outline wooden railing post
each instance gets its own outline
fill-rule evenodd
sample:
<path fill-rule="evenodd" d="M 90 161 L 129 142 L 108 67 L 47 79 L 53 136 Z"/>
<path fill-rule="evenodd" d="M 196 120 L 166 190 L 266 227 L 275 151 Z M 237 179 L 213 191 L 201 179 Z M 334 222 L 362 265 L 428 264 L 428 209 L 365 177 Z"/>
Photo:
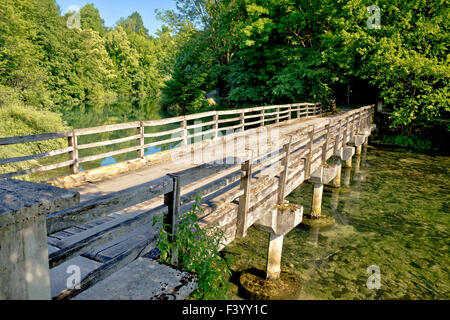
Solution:
<path fill-rule="evenodd" d="M 280 121 L 280 107 L 277 107 L 276 110 L 276 123 L 278 124 Z"/>
<path fill-rule="evenodd" d="M 217 111 L 214 117 L 214 123 L 215 121 L 214 128 L 214 138 L 217 138 L 218 137 L 219 123 L 218 124 L 219 118 L 219 114 Z"/>
<path fill-rule="evenodd" d="M 289 105 L 288 120 L 287 118 L 288 121 L 291 120 L 292 116 L 292 105 Z"/>
<path fill-rule="evenodd" d="M 144 157 L 144 150 L 145 140 L 144 135 L 145 129 L 143 121 L 140 121 L 140 125 L 137 129 L 137 130 L 139 137 L 137 140 L 137 143 L 140 148 L 137 152 L 138 154 L 138 158 L 143 159 Z"/>
<path fill-rule="evenodd" d="M 164 203 L 168 208 L 168 213 L 164 222 L 166 224 L 170 227 L 166 230 L 170 235 L 168 240 L 172 242 L 176 238 L 178 230 L 178 226 L 180 211 L 180 199 L 181 191 L 180 176 L 171 174 L 167 175 L 173 179 L 173 190 L 170 192 L 164 195 Z M 172 252 L 172 264 L 176 265 L 178 261 L 177 257 L 177 253 L 174 249 Z"/>
<path fill-rule="evenodd" d="M 308 145 L 308 149 L 309 151 L 306 160 L 305 175 L 304 179 L 306 180 L 310 178 L 311 176 L 311 165 L 313 153 L 313 145 L 315 130 L 315 124 L 312 128 L 312 129 L 308 134 L 309 140 Z"/>
<path fill-rule="evenodd" d="M 247 228 L 248 214 L 250 193 L 251 185 L 252 173 L 253 151 L 251 156 L 249 160 L 245 161 L 241 166 L 241 172 L 240 189 L 243 190 L 243 195 L 241 195 L 239 199 L 239 203 L 237 221 L 236 238 L 244 238 L 247 234 Z"/>
<path fill-rule="evenodd" d="M 245 113 L 246 112 L 242 111 L 240 117 L 240 121 L 242 132 L 245 131 Z"/>
<path fill-rule="evenodd" d="M 349 115 L 346 119 L 345 132 L 343 143 L 344 146 L 349 140 L 348 138 L 350 130 L 349 127 L 350 129 L 350 117 Z"/>
<path fill-rule="evenodd" d="M 262 121 L 261 126 L 265 126 L 265 109 L 263 106 L 263 109 L 261 111 L 261 116 L 260 121 Z"/>
<path fill-rule="evenodd" d="M 187 125 L 187 121 L 186 117 L 184 117 L 181 123 L 182 133 L 182 144 L 183 146 L 187 146 L 188 142 L 187 140 L 188 134 Z"/>
<path fill-rule="evenodd" d="M 360 107 L 359 116 L 359 125 L 358 134 L 361 134 L 363 131 L 363 111 Z"/>
<path fill-rule="evenodd" d="M 325 126 L 326 130 L 325 143 L 323 144 L 322 151 L 322 163 L 325 164 L 327 160 L 327 152 L 329 143 L 329 139 L 330 123 L 331 121 Z"/>
<path fill-rule="evenodd" d="M 283 149 L 284 157 L 281 164 L 283 168 L 283 170 L 280 175 L 280 177 L 278 189 L 278 204 L 282 204 L 284 201 L 286 196 L 286 192 L 285 192 L 288 174 L 290 158 L 290 151 L 293 137 L 291 135 L 289 141 L 289 142 L 283 146 Z"/>
<path fill-rule="evenodd" d="M 73 147 L 73 151 L 69 152 L 69 160 L 74 161 L 74 162 L 70 167 L 70 173 L 73 174 L 77 174 L 79 173 L 78 152 L 78 143 L 76 134 L 76 130 L 73 130 L 72 135 L 68 137 L 68 143 L 69 147 Z"/>
<path fill-rule="evenodd" d="M 342 126 L 342 120 L 339 120 L 338 125 L 336 137 L 334 148 L 334 150 L 333 154 L 336 155 L 341 148 L 342 150 L 343 145 L 342 144 L 340 145 L 341 136 Z"/>

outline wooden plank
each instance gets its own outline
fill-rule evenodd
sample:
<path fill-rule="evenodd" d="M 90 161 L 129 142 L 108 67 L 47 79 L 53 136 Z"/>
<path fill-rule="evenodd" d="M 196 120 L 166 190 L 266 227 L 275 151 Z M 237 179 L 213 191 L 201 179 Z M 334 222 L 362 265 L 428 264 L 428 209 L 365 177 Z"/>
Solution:
<path fill-rule="evenodd" d="M 185 119 L 185 116 L 177 116 L 179 117 L 175 117 L 164 119 L 147 121 L 143 121 L 144 126 L 146 127 L 161 126 L 181 122 Z"/>
<path fill-rule="evenodd" d="M 155 238 L 150 238 L 141 241 L 118 256 L 104 264 L 102 266 L 88 274 L 81 282 L 79 288 L 70 289 L 66 289 L 57 296 L 52 299 L 56 300 L 64 300 L 69 299 L 84 291 L 98 282 L 106 278 L 118 270 L 122 268 L 139 257 L 147 253 L 151 250 L 156 247 Z"/>
<path fill-rule="evenodd" d="M 75 162 L 72 160 L 64 162 L 61 163 L 44 166 L 42 166 L 30 169 L 14 172 L 9 173 L 0 175 L 0 179 L 6 179 L 14 177 L 26 175 L 41 172 L 48 171 L 72 165 Z"/>
<path fill-rule="evenodd" d="M 78 138 L 74 129 L 71 137 L 68 137 L 68 145 L 73 148 L 73 151 L 69 153 L 69 160 L 74 162 L 70 166 L 70 173 L 73 174 L 77 174 L 79 171 L 79 164 L 78 160 L 79 156 L 78 149 Z"/>
<path fill-rule="evenodd" d="M 240 114 L 241 112 L 241 110 L 237 109 L 233 110 L 228 110 L 222 111 L 218 111 L 219 116 L 224 115 L 229 115 Z"/>
<path fill-rule="evenodd" d="M 215 131 L 215 129 L 212 129 L 202 132 L 197 133 L 187 136 L 191 139 L 199 136 L 202 136 L 216 132 Z"/>
<path fill-rule="evenodd" d="M 175 134 L 185 131 L 184 130 L 183 128 L 177 128 L 177 129 L 160 132 L 157 133 L 145 134 L 144 135 L 145 138 L 153 138 L 158 137 Z"/>
<path fill-rule="evenodd" d="M 261 118 L 261 115 L 259 114 L 255 115 L 250 115 L 243 117 L 247 120 L 248 119 L 258 118 Z"/>
<path fill-rule="evenodd" d="M 68 246 L 50 254 L 49 257 L 49 265 L 51 269 L 72 258 L 80 255 L 102 244 L 109 242 L 115 238 L 132 231 L 141 225 L 151 223 L 153 219 L 156 215 L 165 215 L 168 211 L 167 207 L 160 207 L 138 215 L 130 219 L 128 219 L 119 224 L 102 230 Z M 79 235 L 75 236 L 79 238 Z"/>
<path fill-rule="evenodd" d="M 34 160 L 49 157 L 67 153 L 73 151 L 74 149 L 73 147 L 69 147 L 67 148 L 62 149 L 58 150 L 55 150 L 35 155 L 21 157 L 2 159 L 0 159 L 0 164 L 4 164 L 20 162 Z"/>
<path fill-rule="evenodd" d="M 285 189 L 289 167 L 290 155 L 292 139 L 292 136 L 291 136 L 288 144 L 284 145 L 283 148 L 283 153 L 284 157 L 281 164 L 282 168 L 282 172 L 280 175 L 278 190 L 278 204 L 282 204 L 284 201 L 286 196 L 285 191 Z"/>
<path fill-rule="evenodd" d="M 123 143 L 126 142 L 138 139 L 140 138 L 140 137 L 139 133 L 138 135 L 131 136 L 123 138 L 106 141 L 97 142 L 93 143 L 78 145 L 78 150 L 81 150 L 106 146 Z"/>
<path fill-rule="evenodd" d="M 76 129 L 75 131 L 77 136 L 89 135 L 92 134 L 109 132 L 114 131 L 130 129 L 137 128 L 140 126 L 140 121 L 135 121 L 137 122 L 133 122 L 125 123 L 108 125 L 90 128 L 80 129 Z"/>
<path fill-rule="evenodd" d="M 249 126 L 259 124 L 264 122 L 264 120 L 260 120 L 258 121 L 251 122 L 247 122 L 246 121 L 245 126 Z"/>
<path fill-rule="evenodd" d="M 181 187 L 181 177 L 178 175 L 169 175 L 173 180 L 173 189 L 171 192 L 164 194 L 164 203 L 167 207 L 168 212 L 165 216 L 164 222 L 168 227 L 167 231 L 169 235 L 168 241 L 173 242 L 177 236 L 178 232 L 178 225 L 181 212 L 180 211 L 181 201 L 180 203 Z M 171 262 L 174 266 L 178 263 L 178 259 L 176 251 L 174 247 L 171 253 Z"/>
<path fill-rule="evenodd" d="M 218 122 L 219 124 L 231 122 L 235 122 L 240 121 L 240 117 L 236 117 L 238 118 L 221 119 Z"/>
<path fill-rule="evenodd" d="M 191 121 L 189 120 L 194 120 L 202 118 L 210 117 L 215 115 L 217 111 L 209 111 L 211 112 L 207 112 L 196 114 L 188 115 L 186 116 L 186 120 Z"/>
<path fill-rule="evenodd" d="M 144 146 L 145 142 L 145 128 L 142 121 L 140 121 L 140 125 L 138 129 L 137 127 L 138 138 L 136 141 L 137 145 L 139 148 L 137 151 L 137 156 L 139 159 L 143 159 L 145 154 L 145 150 Z"/>
<path fill-rule="evenodd" d="M 197 128 L 201 128 L 207 126 L 211 126 L 215 124 L 215 121 L 211 121 L 209 122 L 196 124 L 188 126 L 187 127 L 188 131 L 189 130 Z"/>
<path fill-rule="evenodd" d="M 66 132 L 50 133 L 38 134 L 32 135 L 20 136 L 12 137 L 0 138 L 0 145 L 7 145 L 25 143 L 42 141 L 47 140 L 51 140 L 68 137 L 72 135 L 72 131 L 64 131 Z"/>
<path fill-rule="evenodd" d="M 147 183 L 103 196 L 81 204 L 75 207 L 47 215 L 47 233 L 50 234 L 87 222 L 95 218 L 107 215 L 157 197 L 166 193 L 173 189 L 173 181 L 169 177 L 165 176 L 164 177 L 151 181 Z"/>
<path fill-rule="evenodd" d="M 78 159 L 78 163 L 83 163 L 97 160 L 109 157 L 112 157 L 116 155 L 132 152 L 141 149 L 141 146 L 133 146 L 135 147 L 131 147 L 105 153 L 98 155 L 89 156 L 82 158 Z"/>
<path fill-rule="evenodd" d="M 250 192 L 251 187 L 252 171 L 252 159 L 246 161 L 242 164 L 241 171 L 241 179 L 240 188 L 244 191 L 243 195 L 239 199 L 239 207 L 238 211 L 236 237 L 241 238 L 246 236 L 247 232 L 248 224 L 247 226 Z"/>

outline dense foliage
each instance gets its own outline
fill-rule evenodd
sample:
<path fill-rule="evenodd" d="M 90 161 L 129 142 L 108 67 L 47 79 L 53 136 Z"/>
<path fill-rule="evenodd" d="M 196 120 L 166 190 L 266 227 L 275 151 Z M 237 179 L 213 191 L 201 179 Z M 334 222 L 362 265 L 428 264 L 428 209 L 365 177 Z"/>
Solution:
<path fill-rule="evenodd" d="M 216 91 L 222 108 L 309 101 L 313 102 L 337 99 L 341 105 L 350 101 L 350 95 L 369 98 L 373 104 L 378 96 L 392 112 L 392 125 L 403 128 L 403 134 L 411 133 L 406 130 L 414 120 L 429 121 L 449 114 L 449 26 L 450 10 L 446 0 L 323 0 L 176 0 L 177 11 L 158 11 L 158 16 L 165 24 L 154 36 L 150 35 L 139 13 L 120 19 L 113 28 L 107 28 L 97 9 L 90 3 L 80 10 L 80 28 L 71 27 L 70 23 L 76 15 L 72 12 L 63 15 L 55 0 L 1 0 L 0 5 L 0 107 L 22 103 L 41 109 L 49 109 L 56 104 L 102 99 L 108 97 L 143 95 L 158 96 L 162 92 L 161 100 L 166 109 L 177 114 L 197 112 L 209 107 L 204 93 Z M 368 21 L 375 22 L 373 10 L 367 10 L 375 5 L 379 8 L 381 26 L 369 29 Z M 355 104 L 366 103 L 353 98 Z"/>
<path fill-rule="evenodd" d="M 172 79 L 168 81 L 163 89 L 165 103 L 179 112 L 189 113 L 199 108 L 204 93 L 218 89 L 223 104 L 230 106 L 329 100 L 339 95 L 342 88 L 356 83 L 363 96 L 371 91 L 393 111 L 391 118 L 395 126 L 406 126 L 418 118 L 430 120 L 449 112 L 449 58 L 448 49 L 450 8 L 445 0 L 428 1 L 424 0 L 350 0 L 346 1 L 326 0 L 322 1 L 302 0 L 177 0 L 178 12 L 166 12 L 165 21 L 174 26 L 188 20 L 197 31 L 192 33 L 188 44 L 178 53 Z M 368 7 L 375 4 L 380 8 L 381 24 L 380 28 L 369 28 L 367 21 L 376 21 L 371 17 L 375 11 L 367 12 Z"/>
<path fill-rule="evenodd" d="M 198 277 L 198 288 L 192 295 L 193 298 L 203 300 L 222 299 L 227 299 L 230 288 L 230 284 L 228 280 L 231 274 L 229 267 L 229 261 L 221 257 L 219 251 L 224 238 L 224 232 L 218 227 L 201 228 L 199 222 L 198 215 L 202 213 L 201 200 L 198 196 L 195 203 L 191 209 L 181 215 L 179 224 L 177 230 L 177 234 L 171 242 L 173 234 L 168 232 L 169 225 L 164 224 L 163 219 L 160 215 L 154 219 L 153 225 L 158 224 L 159 228 L 158 247 L 161 253 L 160 260 L 165 263 L 173 263 L 172 252 L 176 255 L 178 266 L 183 269 L 195 273 Z"/>
<path fill-rule="evenodd" d="M 149 36 L 139 13 L 135 12 L 130 17 L 120 19 L 114 28 L 107 28 L 97 9 L 91 4 L 84 6 L 79 13 L 80 28 L 74 27 L 69 23 L 74 21 L 74 12 L 69 12 L 64 17 L 54 0 L 1 0 L 0 5 L 0 105 L 7 105 L 20 101 L 36 107 L 48 108 L 55 104 L 99 99 L 123 95 L 157 95 L 167 75 L 167 66 L 172 63 L 176 42 L 168 28 L 162 28 L 156 37 Z"/>

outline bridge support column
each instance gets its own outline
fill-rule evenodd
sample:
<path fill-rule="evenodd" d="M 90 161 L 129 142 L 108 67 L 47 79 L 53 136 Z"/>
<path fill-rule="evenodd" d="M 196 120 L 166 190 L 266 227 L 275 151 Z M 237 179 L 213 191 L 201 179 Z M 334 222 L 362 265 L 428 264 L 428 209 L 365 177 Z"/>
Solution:
<path fill-rule="evenodd" d="M 281 270 L 282 246 L 283 247 L 284 235 L 277 235 L 274 233 L 270 233 L 269 240 L 269 245 L 267 263 L 266 280 L 277 280 L 280 278 Z"/>
<path fill-rule="evenodd" d="M 317 218 L 321 216 L 322 208 L 322 204 L 323 188 L 325 186 L 321 183 L 315 183 L 314 186 L 313 196 L 312 203 L 312 208 L 311 217 L 313 218 Z"/>
<path fill-rule="evenodd" d="M 340 188 L 341 186 L 341 182 L 342 164 L 342 160 L 339 158 L 335 158 L 336 170 L 336 176 L 333 181 L 333 187 L 336 188 Z"/>
<path fill-rule="evenodd" d="M 361 155 L 362 153 L 362 145 L 361 145 L 357 147 L 356 148 L 356 155 Z"/>
<path fill-rule="evenodd" d="M 53 212 L 66 209 L 79 203 L 79 194 L 74 192 L 45 185 L 16 180 L 2 180 L 0 191 L 0 244 L 0 300 L 51 300 L 50 286 L 46 215 Z"/>

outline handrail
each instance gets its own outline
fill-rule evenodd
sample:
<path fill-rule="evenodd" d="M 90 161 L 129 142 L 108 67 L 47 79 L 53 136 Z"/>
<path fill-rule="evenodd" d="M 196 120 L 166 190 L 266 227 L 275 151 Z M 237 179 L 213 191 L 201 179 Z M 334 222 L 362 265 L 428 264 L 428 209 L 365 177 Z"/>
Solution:
<path fill-rule="evenodd" d="M 211 134 L 215 137 L 224 132 L 239 130 L 243 131 L 250 126 L 263 126 L 273 122 L 277 123 L 306 116 L 317 115 L 326 112 L 321 103 L 299 103 L 286 105 L 268 106 L 220 111 L 212 111 L 184 116 L 180 116 L 166 119 L 116 124 L 87 128 L 55 133 L 48 133 L 24 136 L 0 138 L 0 146 L 68 138 L 68 148 L 46 152 L 36 155 L 0 159 L 0 165 L 16 163 L 39 159 L 44 159 L 58 155 L 68 154 L 70 160 L 50 165 L 43 165 L 29 169 L 9 172 L 4 174 L 0 174 L 0 179 L 15 177 L 52 170 L 69 166 L 71 174 L 77 174 L 79 170 L 79 164 L 121 154 L 137 151 L 137 159 L 144 157 L 144 150 L 150 147 L 166 145 L 180 141 L 182 146 L 188 145 L 191 138 L 203 139 L 205 135 Z M 136 128 L 138 133 L 118 139 L 79 144 L 77 139 L 81 136 L 131 129 Z M 124 143 L 135 140 L 137 144 L 133 147 L 129 146 L 109 152 L 83 157 L 79 157 L 79 151 Z M 151 127 L 170 125 L 179 125 L 179 127 L 155 133 L 145 133 L 145 129 Z M 188 126 L 187 122 L 211 117 L 215 119 L 202 123 L 196 123 Z M 152 139 L 170 135 L 172 137 L 146 144 L 144 139 Z M 240 115 L 240 118 L 220 118 L 228 115 Z M 182 138 L 174 137 L 173 135 L 182 132 Z M 225 127 L 218 126 L 225 123 L 233 123 Z M 276 112 L 266 113 L 265 110 L 276 110 Z M 213 126 L 204 133 L 203 128 Z M 257 111 L 261 114 L 253 114 Z M 255 118 L 261 118 L 257 122 Z M 245 121 L 253 118 L 253 121 Z M 194 128 L 194 134 L 190 132 Z M 239 121 L 239 124 L 232 124 Z M 251 114 L 246 116 L 247 112 Z"/>

